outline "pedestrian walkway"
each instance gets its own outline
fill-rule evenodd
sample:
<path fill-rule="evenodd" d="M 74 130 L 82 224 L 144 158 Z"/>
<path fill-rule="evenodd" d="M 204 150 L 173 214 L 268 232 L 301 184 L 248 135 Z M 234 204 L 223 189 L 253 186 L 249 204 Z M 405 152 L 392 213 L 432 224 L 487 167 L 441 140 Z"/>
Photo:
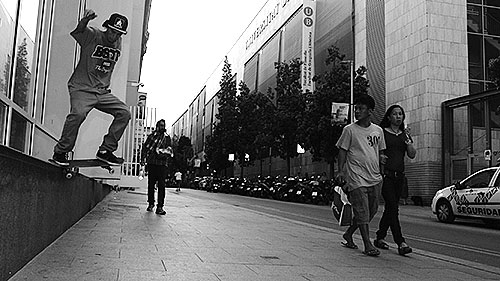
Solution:
<path fill-rule="evenodd" d="M 378 257 L 369 257 L 362 254 L 362 249 L 356 250 L 345 248 L 340 245 L 342 233 L 335 230 L 273 216 L 214 201 L 194 198 L 188 194 L 202 191 L 184 189 L 179 193 L 168 191 L 166 203 L 166 216 L 160 216 L 146 210 L 146 192 L 142 190 L 117 192 L 109 195 L 88 214 L 17 273 L 9 280 L 45 280 L 58 281 L 101 280 L 124 281 L 152 280 L 326 280 L 500 280 L 500 269 L 437 255 L 415 249 L 413 254 L 406 257 L 399 256 L 395 248 L 385 251 Z M 354 239 L 358 245 L 363 245 L 359 236 Z"/>

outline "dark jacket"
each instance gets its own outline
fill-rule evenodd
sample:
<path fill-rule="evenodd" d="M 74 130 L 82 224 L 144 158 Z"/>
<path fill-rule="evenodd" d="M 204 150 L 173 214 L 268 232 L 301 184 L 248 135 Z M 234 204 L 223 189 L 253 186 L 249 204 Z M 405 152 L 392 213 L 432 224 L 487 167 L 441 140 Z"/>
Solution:
<path fill-rule="evenodd" d="M 149 165 L 155 165 L 168 166 L 169 163 L 172 157 L 172 155 L 168 153 L 163 153 L 159 150 L 164 150 L 168 149 L 172 152 L 171 143 L 171 139 L 169 135 L 165 133 L 155 131 L 149 135 L 143 145 L 141 151 L 141 162 L 145 162 Z"/>

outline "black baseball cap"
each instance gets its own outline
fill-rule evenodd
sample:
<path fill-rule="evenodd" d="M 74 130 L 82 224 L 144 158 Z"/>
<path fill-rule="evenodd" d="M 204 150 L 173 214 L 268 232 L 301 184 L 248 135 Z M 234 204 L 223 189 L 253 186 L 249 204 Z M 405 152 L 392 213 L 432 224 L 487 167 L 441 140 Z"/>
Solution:
<path fill-rule="evenodd" d="M 128 20 L 126 16 L 117 13 L 113 13 L 110 17 L 110 18 L 103 22 L 102 26 L 108 28 L 112 29 L 123 34 L 127 34 Z"/>

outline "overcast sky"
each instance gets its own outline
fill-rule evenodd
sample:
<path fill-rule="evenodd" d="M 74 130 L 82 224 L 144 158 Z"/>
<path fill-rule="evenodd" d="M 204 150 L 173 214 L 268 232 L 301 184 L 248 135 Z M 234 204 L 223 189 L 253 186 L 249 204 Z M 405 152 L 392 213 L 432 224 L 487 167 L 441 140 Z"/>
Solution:
<path fill-rule="evenodd" d="M 157 108 L 157 120 L 165 119 L 168 128 L 172 125 L 188 107 L 195 97 L 201 90 L 207 80 L 261 8 L 269 0 L 206 0 L 176 1 L 154 0 L 152 4 L 149 25 L 150 38 L 148 42 L 141 75 L 141 82 L 145 84 L 140 90 L 148 93 L 147 106 Z"/>

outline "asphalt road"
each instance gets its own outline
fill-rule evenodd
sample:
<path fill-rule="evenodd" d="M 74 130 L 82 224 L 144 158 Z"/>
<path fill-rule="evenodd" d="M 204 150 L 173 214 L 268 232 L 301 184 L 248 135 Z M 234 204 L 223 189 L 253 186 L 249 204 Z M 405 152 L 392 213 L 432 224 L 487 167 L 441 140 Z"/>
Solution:
<path fill-rule="evenodd" d="M 408 244 L 415 248 L 439 254 L 458 258 L 500 268 L 500 229 L 486 226 L 481 220 L 472 220 L 458 219 L 452 224 L 439 223 L 428 206 L 424 207 L 409 205 L 400 206 L 400 219 L 404 236 Z M 334 219 L 329 206 L 321 206 L 295 203 L 266 199 L 262 199 L 223 193 L 209 193 L 205 191 L 187 189 L 183 189 L 180 194 L 208 200 L 214 200 L 228 204 L 285 218 L 343 231 L 346 227 L 340 227 Z M 379 206 L 379 211 L 370 225 L 371 236 L 373 239 L 383 210 L 383 206 Z M 393 242 L 390 232 L 386 241 Z"/>

